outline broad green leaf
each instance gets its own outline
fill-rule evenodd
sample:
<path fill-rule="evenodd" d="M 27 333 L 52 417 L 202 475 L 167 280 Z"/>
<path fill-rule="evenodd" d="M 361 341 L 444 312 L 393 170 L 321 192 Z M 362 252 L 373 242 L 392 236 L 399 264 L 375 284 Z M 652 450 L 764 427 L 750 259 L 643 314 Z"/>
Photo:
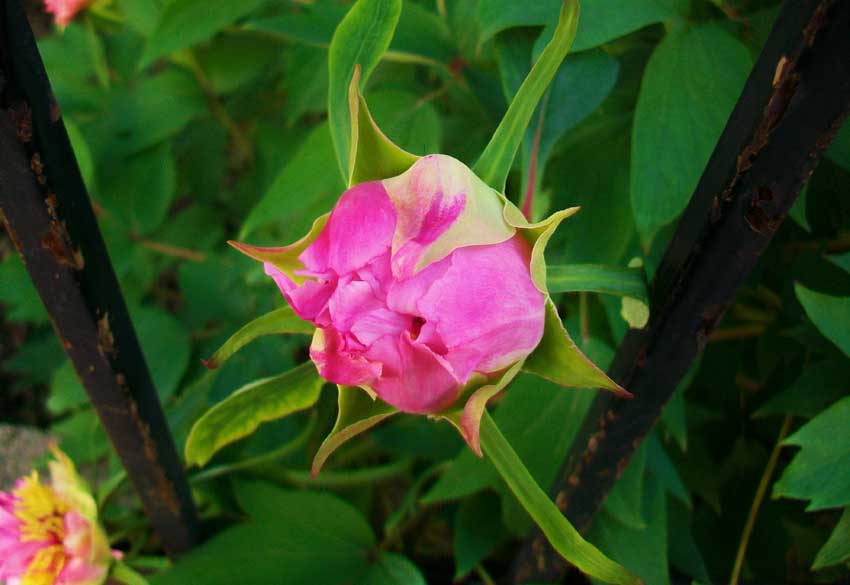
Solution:
<path fill-rule="evenodd" d="M 371 396 L 364 389 L 338 386 L 338 413 L 336 422 L 331 432 L 324 440 L 314 457 L 310 474 L 316 477 L 329 456 L 344 443 L 373 427 L 398 412 L 395 408 Z"/>
<path fill-rule="evenodd" d="M 589 542 L 583 539 L 545 492 L 541 489 L 500 431 L 489 414 L 485 413 L 482 421 L 481 438 L 485 456 L 490 459 L 507 485 L 542 531 L 557 552 L 584 573 L 608 583 L 628 585 L 639 585 L 641 581 L 627 570 L 608 558 Z"/>
<path fill-rule="evenodd" d="M 665 20 L 685 12 L 688 4 L 679 0 L 632 0 L 625 2 L 618 0 L 582 0 L 582 17 L 580 21 L 574 47 L 578 51 L 594 47 L 639 29 L 647 25 Z M 556 23 L 560 0 L 538 0 L 532 3 L 523 3 L 510 0 L 480 0 L 478 4 L 478 14 L 481 30 L 479 42 L 484 42 L 502 30 L 522 26 L 546 25 L 551 30 Z"/>
<path fill-rule="evenodd" d="M 331 135 L 340 171 L 346 182 L 351 177 L 353 162 L 352 147 L 353 138 L 352 131 L 353 123 L 350 106 L 350 87 L 356 68 L 360 67 L 359 89 L 367 82 L 370 75 L 389 45 L 394 33 L 401 10 L 401 0 L 358 0 L 336 29 L 329 50 L 329 80 L 328 109 Z"/>
<path fill-rule="evenodd" d="M 165 7 L 155 28 L 148 39 L 140 64 L 140 68 L 146 67 L 158 58 L 182 49 L 192 46 L 208 39 L 235 21 L 248 14 L 263 4 L 267 0 L 243 0 L 239 2 L 232 2 L 228 0 L 172 0 Z"/>
<path fill-rule="evenodd" d="M 795 284 L 796 296 L 817 329 L 848 356 L 850 356 L 850 297 L 836 297 L 810 290 L 802 285 Z"/>
<path fill-rule="evenodd" d="M 558 315 L 556 307 L 550 298 L 546 306 L 546 322 L 543 338 L 538 346 L 525 362 L 524 370 L 564 386 L 570 387 L 607 389 L 621 396 L 630 396 L 628 392 L 613 381 L 580 351 L 569 335 Z"/>
<path fill-rule="evenodd" d="M 829 260 L 829 261 L 838 266 L 850 274 L 850 252 L 846 252 L 842 254 L 829 255 L 825 257 Z"/>
<path fill-rule="evenodd" d="M 454 56 L 450 35 L 445 23 L 437 14 L 415 2 L 403 2 L 396 32 L 382 58 L 389 61 L 445 66 Z M 324 2 L 316 2 L 302 7 L 284 16 L 251 20 L 245 26 L 250 30 L 256 30 L 282 38 L 320 48 L 328 47 L 335 29 L 346 14 L 345 6 Z"/>
<path fill-rule="evenodd" d="M 266 192 L 247 216 L 240 233 L 240 239 L 247 238 L 259 228 L 273 224 L 285 242 L 300 236 L 308 230 L 314 217 L 331 209 L 339 196 L 343 193 L 345 186 L 336 173 L 330 173 L 326 171 L 335 164 L 333 147 L 327 123 L 321 123 L 313 129 L 291 159 L 283 167 Z"/>
<path fill-rule="evenodd" d="M 642 300 L 648 300 L 646 280 L 642 269 L 594 264 L 571 264 L 567 265 L 556 265 L 547 267 L 547 285 L 550 293 L 573 292 L 593 292 L 621 296 L 627 296 Z"/>
<path fill-rule="evenodd" d="M 835 528 L 827 541 L 824 545 L 818 552 L 811 569 L 816 570 L 835 565 L 850 559 L 850 507 L 846 507 L 843 512 Z"/>
<path fill-rule="evenodd" d="M 205 413 L 194 425 L 186 442 L 185 453 L 187 463 L 203 466 L 224 446 L 253 433 L 262 423 L 277 419 L 312 406 L 318 399 L 323 382 L 310 361 L 278 376 L 256 381 L 240 389 Z"/>
<path fill-rule="evenodd" d="M 47 324 L 49 320 L 46 310 L 19 254 L 11 253 L 0 262 L 0 282 L 5 283 L 0 288 L 0 302 L 4 307 L 5 317 L 11 322 L 31 322 L 35 324 Z"/>
<path fill-rule="evenodd" d="M 79 127 L 70 118 L 65 117 L 63 121 L 82 177 L 87 188 L 90 192 L 94 190 L 95 170 L 91 151 Z"/>
<path fill-rule="evenodd" d="M 184 585 L 191 583 L 210 585 L 267 585 L 271 583 L 308 583 L 312 585 L 339 585 L 341 576 L 353 583 L 367 575 L 369 551 L 374 547 L 374 538 L 368 523 L 357 509 L 337 496 L 325 493 L 283 490 L 267 484 L 248 482 L 238 482 L 235 489 L 238 501 L 251 517 L 249 521 L 224 530 L 179 558 L 171 567 L 150 577 L 150 585 Z"/>
<path fill-rule="evenodd" d="M 360 69 L 357 65 L 351 81 L 349 101 L 352 129 L 348 187 L 367 181 L 380 180 L 400 175 L 406 171 L 418 160 L 416 156 L 404 150 L 391 141 L 377 125 L 372 117 L 365 100 L 359 90 L 359 81 Z"/>
<path fill-rule="evenodd" d="M 808 511 L 813 511 L 850 505 L 850 474 L 842 472 L 850 468 L 850 416 L 850 397 L 846 397 L 829 407 L 785 440 L 782 444 L 802 447 L 773 487 L 773 496 L 809 500 Z"/>
<path fill-rule="evenodd" d="M 127 25 L 145 37 L 149 36 L 155 29 L 160 19 L 162 13 L 162 9 L 165 2 L 161 0 L 118 0 L 118 5 L 123 13 L 126 20 Z"/>
<path fill-rule="evenodd" d="M 791 414 L 808 418 L 814 417 L 828 406 L 846 395 L 850 392 L 850 365 L 845 361 L 826 361 L 813 364 L 804 370 L 800 376 L 790 387 L 775 395 L 767 401 L 752 414 L 753 418 L 760 418 L 773 415 Z"/>
<path fill-rule="evenodd" d="M 285 306 L 255 319 L 241 328 L 228 339 L 205 363 L 206 368 L 215 369 L 224 364 L 229 358 L 243 347 L 257 338 L 265 335 L 286 334 L 297 334 L 312 335 L 315 328 L 312 324 L 299 318 L 294 312 L 290 306 Z"/>
<path fill-rule="evenodd" d="M 685 486 L 676 468 L 655 433 L 651 433 L 646 441 L 647 457 L 646 468 L 655 478 L 663 489 L 671 495 L 679 500 L 688 508 L 692 508 L 692 502 L 689 491 Z"/>
<path fill-rule="evenodd" d="M 644 242 L 649 242 L 660 228 L 674 221 L 689 201 L 751 69 L 752 60 L 745 46 L 719 26 L 707 24 L 671 33 L 655 49 L 646 68 L 635 113 L 632 141 L 631 180 L 631 199 L 637 227 Z"/>
<path fill-rule="evenodd" d="M 213 43 L 199 50 L 197 54 L 197 61 L 216 94 L 225 94 L 230 93 L 259 77 L 280 58 L 280 45 L 276 40 L 257 36 L 228 34 L 222 36 Z M 323 78 L 322 74 L 314 77 Z"/>
<path fill-rule="evenodd" d="M 647 523 L 643 513 L 644 478 L 647 461 L 647 448 L 642 445 L 635 453 L 603 503 L 603 509 L 619 522 L 633 529 L 641 530 L 647 527 Z"/>
<path fill-rule="evenodd" d="M 363 580 L 358 583 L 361 585 L 427 585 L 425 578 L 415 564 L 405 557 L 393 553 L 383 552 L 378 557 L 376 561 L 371 565 L 367 574 Z"/>
<path fill-rule="evenodd" d="M 328 53 L 326 49 L 303 45 L 293 45 L 286 51 L 284 69 L 286 73 L 281 81 L 280 88 L 286 93 L 287 101 L 284 113 L 288 125 L 292 126 L 302 115 L 310 113 L 323 113 L 327 112 L 328 76 L 315 73 L 328 70 Z M 330 166 L 336 165 L 335 156 L 327 124 L 324 123 L 330 157 L 332 161 Z M 334 174 L 333 178 L 343 185 L 338 176 Z"/>
<path fill-rule="evenodd" d="M 597 516 L 587 536 L 603 551 L 612 558 L 628 567 L 648 584 L 656 585 L 665 585 L 670 583 L 667 550 L 668 545 L 666 499 L 662 490 L 648 481 L 643 499 L 643 514 L 647 522 L 645 527 L 636 527 L 621 523 L 614 517 L 604 511 Z M 671 539 L 677 537 L 670 534 Z"/>
<path fill-rule="evenodd" d="M 166 218 L 177 191 L 177 169 L 171 146 L 167 141 L 158 146 L 130 156 L 122 161 L 120 167 L 111 172 L 102 171 L 99 194 L 96 198 L 99 204 L 125 226 L 136 234 L 147 235 L 159 227 Z"/>
<path fill-rule="evenodd" d="M 369 94 L 369 110 L 377 125 L 390 140 L 405 150 L 417 155 L 427 155 L 441 152 L 442 136 L 442 121 L 438 112 L 431 101 L 422 101 L 420 97 L 411 92 L 392 89 L 381 89 Z"/>
<path fill-rule="evenodd" d="M 493 417 L 536 480 L 542 485 L 550 485 L 555 478 L 558 468 L 566 454 L 594 395 L 591 391 L 566 392 L 560 387 L 531 375 L 520 373 L 495 409 Z M 429 503 L 457 499 L 498 484 L 498 475 L 487 458 L 480 459 L 468 449 L 463 449 L 422 500 Z M 544 450 L 539 445 L 547 445 Z"/>
<path fill-rule="evenodd" d="M 474 172 L 486 183 L 500 192 L 504 192 L 506 179 L 538 103 L 557 72 L 574 39 L 579 16 L 579 4 L 577 0 L 565 0 L 559 18 L 552 41 L 548 44 L 522 84 L 490 141 L 473 168 Z"/>
<path fill-rule="evenodd" d="M 455 515 L 453 549 L 455 561 L 455 572 L 454 579 L 458 580 L 464 577 L 499 546 L 508 537 L 501 521 L 499 496 L 490 492 L 484 492 L 473 497 L 466 498 L 461 502 Z"/>

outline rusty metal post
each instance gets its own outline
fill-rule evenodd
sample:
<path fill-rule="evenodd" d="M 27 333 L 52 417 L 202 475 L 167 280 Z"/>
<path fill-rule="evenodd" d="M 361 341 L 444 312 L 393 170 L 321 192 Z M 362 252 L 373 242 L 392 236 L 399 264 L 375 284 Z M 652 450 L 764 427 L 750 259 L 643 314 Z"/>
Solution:
<path fill-rule="evenodd" d="M 168 555 L 174 556 L 191 547 L 198 536 L 196 513 L 187 482 L 110 261 L 31 30 L 19 0 L 0 0 L 0 193 L 0 219 L 21 256 L 53 323 L 54 329 L 75 368 L 104 427 L 127 472 Z"/>
<path fill-rule="evenodd" d="M 599 393 L 576 438 L 552 492 L 562 511 L 581 530 L 586 528 L 643 439 L 650 432 L 672 394 L 759 259 L 850 110 L 850 0 L 787 0 L 755 65 L 660 264 L 650 288 L 651 320 L 646 329 L 629 331 L 620 347 L 608 374 L 636 396 L 632 401 L 611 400 L 608 393 Z M 514 565 L 513 583 L 547 582 L 558 577 L 566 566 L 538 530 L 530 537 Z"/>

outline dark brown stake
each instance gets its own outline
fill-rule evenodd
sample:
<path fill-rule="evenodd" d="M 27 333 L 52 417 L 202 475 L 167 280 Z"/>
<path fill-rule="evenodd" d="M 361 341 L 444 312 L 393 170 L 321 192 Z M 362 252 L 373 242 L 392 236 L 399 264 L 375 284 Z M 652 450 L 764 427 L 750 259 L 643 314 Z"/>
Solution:
<path fill-rule="evenodd" d="M 656 423 L 663 408 L 770 241 L 850 109 L 850 0 L 787 0 L 779 16 L 659 266 L 650 289 L 652 322 L 643 330 L 631 330 L 622 341 L 609 375 L 636 396 L 632 401 L 614 399 L 608 394 L 599 392 L 551 493 L 565 515 L 581 530 L 588 525 L 637 448 Z M 559 578 L 566 565 L 538 531 L 531 536 L 514 564 L 513 583 L 546 582 Z"/>
<path fill-rule="evenodd" d="M 26 17 L 17 0 L 2 0 L 0 7 L 0 219 L 20 254 L 49 314 L 55 330 L 84 385 L 102 423 L 142 501 L 167 553 L 173 556 L 191 547 L 197 536 L 196 513 L 185 476 L 99 230 L 60 115 Z"/>

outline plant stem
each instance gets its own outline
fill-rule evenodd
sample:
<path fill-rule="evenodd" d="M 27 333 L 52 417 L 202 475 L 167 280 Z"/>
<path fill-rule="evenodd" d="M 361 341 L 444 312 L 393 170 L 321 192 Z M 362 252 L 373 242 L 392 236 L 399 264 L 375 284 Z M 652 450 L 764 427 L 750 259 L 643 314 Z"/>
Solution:
<path fill-rule="evenodd" d="M 328 488 L 332 489 L 347 488 L 365 485 L 371 485 L 375 483 L 388 480 L 408 472 L 412 461 L 403 459 L 398 461 L 384 465 L 361 469 L 342 471 L 323 470 L 316 478 L 311 478 L 309 471 L 277 468 L 273 467 L 258 469 L 256 474 L 273 480 L 306 488 Z"/>
<path fill-rule="evenodd" d="M 116 561 L 109 576 L 111 580 L 117 581 L 125 584 L 126 585 L 148 585 L 148 581 L 139 573 L 137 572 L 124 562 Z"/>
<path fill-rule="evenodd" d="M 627 585 L 640 584 L 641 580 L 613 561 L 609 559 L 592 544 L 586 541 L 570 523 L 555 504 L 540 487 L 502 434 L 489 414 L 485 410 L 481 423 L 481 444 L 484 452 L 520 503 L 539 527 L 557 552 L 583 572 L 591 576 L 609 583 Z"/>
<path fill-rule="evenodd" d="M 785 417 L 775 444 L 758 486 L 742 533 L 731 576 L 729 581 L 730 585 L 737 585 L 740 575 L 748 546 L 758 513 L 766 493 L 777 464 L 783 440 L 789 431 L 793 416 L 789 414 Z"/>

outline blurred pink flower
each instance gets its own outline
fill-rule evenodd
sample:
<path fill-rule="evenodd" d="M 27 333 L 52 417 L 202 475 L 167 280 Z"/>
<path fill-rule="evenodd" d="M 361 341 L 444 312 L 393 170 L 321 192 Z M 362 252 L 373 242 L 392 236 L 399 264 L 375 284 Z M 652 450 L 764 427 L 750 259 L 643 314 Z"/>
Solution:
<path fill-rule="evenodd" d="M 60 28 L 64 28 L 69 24 L 76 14 L 88 5 L 91 0 L 44 0 L 45 8 L 48 13 L 52 14 L 56 23 Z"/>
<path fill-rule="evenodd" d="M 9 585 L 100 585 L 106 580 L 111 554 L 105 534 L 97 522 L 95 502 L 67 457 L 55 449 L 56 460 L 50 463 L 51 485 L 41 484 L 37 472 L 18 480 L 11 492 L 0 492 L 0 580 Z"/>
<path fill-rule="evenodd" d="M 504 202 L 463 164 L 447 155 L 429 155 L 418 160 L 406 173 L 394 178 L 355 185 L 342 195 L 320 232 L 297 256 L 299 267 L 286 271 L 266 260 L 265 268 L 297 314 L 317 326 L 310 353 L 322 377 L 340 385 L 360 386 L 403 412 L 433 414 L 451 406 L 474 376 L 479 385 L 523 359 L 540 343 L 544 328 L 545 294 L 536 288 L 530 274 L 531 246 L 518 231 L 508 226 L 502 218 Z M 240 249 L 257 258 L 256 250 L 275 251 L 239 245 Z"/>

